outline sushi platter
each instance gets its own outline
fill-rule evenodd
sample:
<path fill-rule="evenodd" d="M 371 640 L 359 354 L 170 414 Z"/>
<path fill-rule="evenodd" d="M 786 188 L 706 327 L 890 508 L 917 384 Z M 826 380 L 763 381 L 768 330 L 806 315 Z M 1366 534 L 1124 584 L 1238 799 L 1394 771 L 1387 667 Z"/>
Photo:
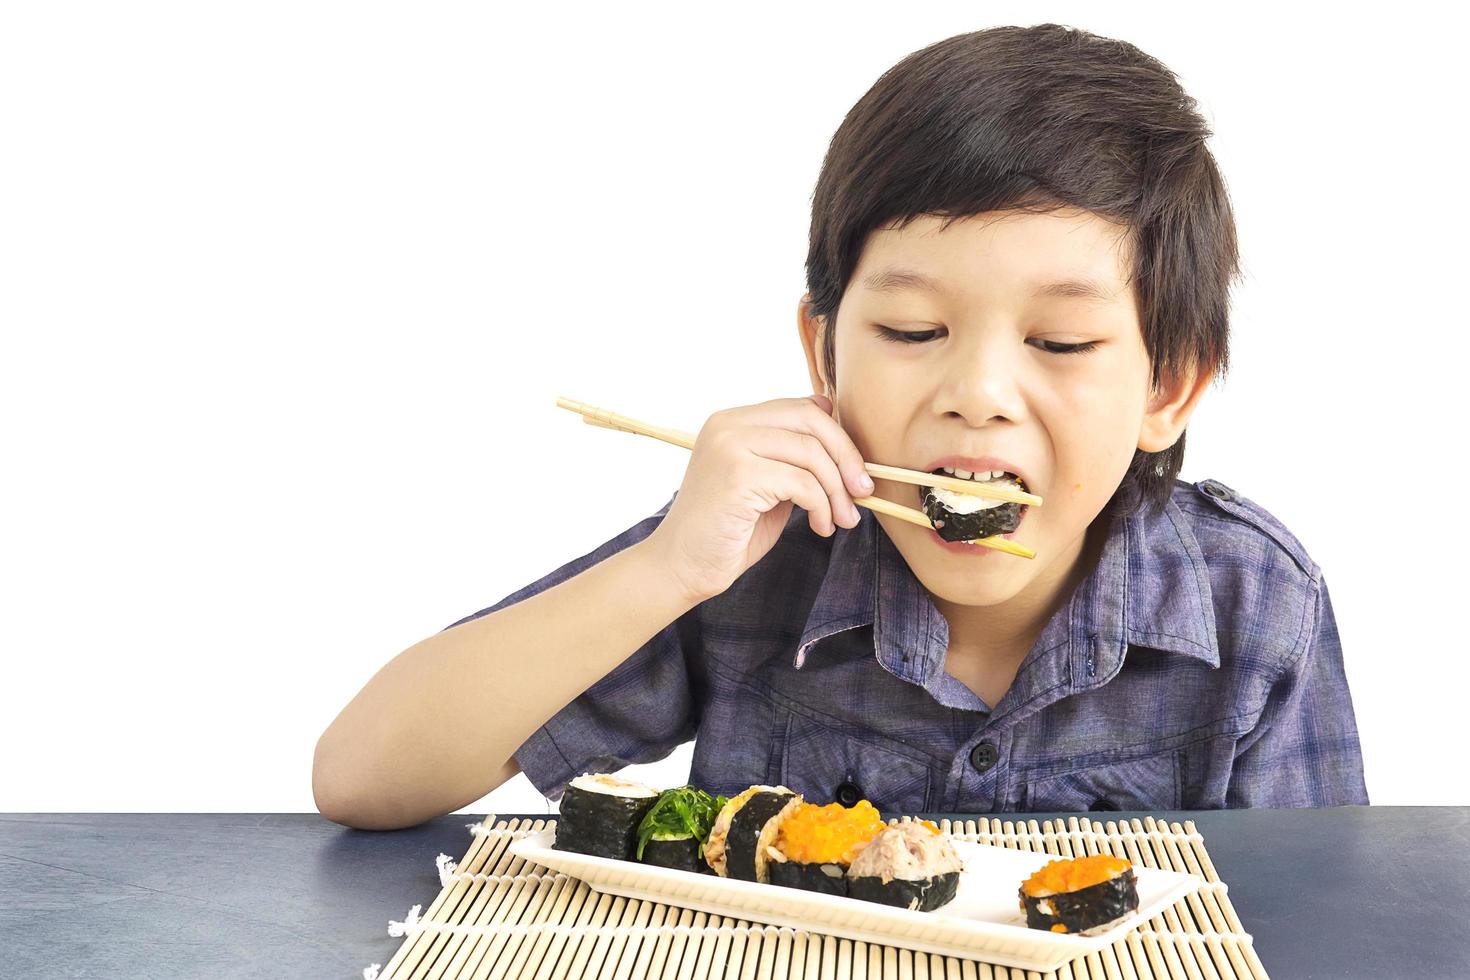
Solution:
<path fill-rule="evenodd" d="M 587 774 L 569 783 L 559 825 L 513 842 L 511 855 L 582 880 L 594 891 L 861 941 L 1045 972 L 1109 945 L 1195 891 L 1204 882 L 1194 874 L 1144 867 L 1105 854 L 1071 859 L 947 837 L 930 822 L 905 818 L 884 822 L 866 800 L 852 807 L 812 804 L 784 787 L 754 786 L 733 798 L 711 797 L 689 787 L 661 792 L 609 776 Z"/>

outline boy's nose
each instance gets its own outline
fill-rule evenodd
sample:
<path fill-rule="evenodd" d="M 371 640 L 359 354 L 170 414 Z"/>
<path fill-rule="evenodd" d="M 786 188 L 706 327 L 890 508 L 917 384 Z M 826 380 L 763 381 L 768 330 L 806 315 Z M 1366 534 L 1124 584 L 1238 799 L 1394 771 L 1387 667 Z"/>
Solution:
<path fill-rule="evenodd" d="M 941 413 L 959 415 L 973 427 L 995 420 L 1021 421 L 1026 411 L 1019 380 L 1020 367 L 1015 356 L 1003 349 L 1002 343 L 974 344 L 969 351 L 957 348 L 945 366 L 939 390 L 936 395 L 936 407 Z"/>

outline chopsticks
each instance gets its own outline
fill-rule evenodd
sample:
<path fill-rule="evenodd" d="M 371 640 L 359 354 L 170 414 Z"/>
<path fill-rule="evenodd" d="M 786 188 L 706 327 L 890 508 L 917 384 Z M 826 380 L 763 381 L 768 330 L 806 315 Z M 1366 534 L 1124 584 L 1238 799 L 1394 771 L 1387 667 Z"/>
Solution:
<path fill-rule="evenodd" d="M 865 470 L 875 478 L 923 486 L 934 486 L 987 498 L 1039 506 L 1043 498 L 1018 489 L 992 486 L 962 479 L 880 464 L 864 462 Z M 584 422 L 601 427 L 648 436 L 693 451 L 695 435 L 684 431 L 657 426 L 572 399 L 558 396 L 556 406 L 581 414 Z M 933 522 L 923 512 L 877 497 L 854 497 L 856 505 L 926 528 L 933 528 Z M 1035 551 L 1008 539 L 994 536 L 966 542 L 1022 557 L 1034 559 Z"/>

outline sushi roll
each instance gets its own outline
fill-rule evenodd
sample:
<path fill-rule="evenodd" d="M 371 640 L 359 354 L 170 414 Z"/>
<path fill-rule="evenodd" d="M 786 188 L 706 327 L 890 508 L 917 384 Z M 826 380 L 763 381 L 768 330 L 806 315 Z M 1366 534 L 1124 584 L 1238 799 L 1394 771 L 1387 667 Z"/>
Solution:
<path fill-rule="evenodd" d="M 803 802 L 780 822 L 773 843 L 767 847 L 767 876 L 771 884 L 843 896 L 847 895 L 847 872 L 853 860 L 886 825 L 870 801 L 861 800 L 849 809 L 838 802 L 823 806 Z"/>
<path fill-rule="evenodd" d="M 650 787 L 606 774 L 584 774 L 569 781 L 561 801 L 553 848 L 615 859 L 633 859 L 638 840 L 638 828 L 642 819 L 655 803 L 660 793 Z"/>
<path fill-rule="evenodd" d="M 971 494 L 960 493 L 937 487 L 920 486 L 919 490 L 924 513 L 931 521 L 940 537 L 947 541 L 962 541 L 1008 533 L 1017 529 L 1026 505 L 984 498 Z M 1025 484 L 1014 474 L 1007 473 L 999 479 L 979 480 L 995 486 L 1005 486 L 1025 490 Z M 938 475 L 952 475 L 939 470 Z"/>
<path fill-rule="evenodd" d="M 786 787 L 751 786 L 727 802 L 718 815 L 706 844 L 705 858 L 710 867 L 722 877 L 736 878 L 740 880 L 765 882 L 767 858 L 765 847 L 773 840 L 780 823 L 772 818 L 781 817 L 801 803 L 802 797 Z"/>
<path fill-rule="evenodd" d="M 1088 935 L 1104 931 L 1138 908 L 1136 876 L 1128 860 L 1110 855 L 1095 855 L 1073 859 L 1058 859 L 1050 862 L 1027 878 L 1019 890 L 1020 904 L 1026 916 L 1028 927 L 1062 933 Z"/>
<path fill-rule="evenodd" d="M 716 817 L 728 800 L 722 796 L 716 797 L 690 786 L 663 791 L 638 826 L 638 843 L 635 858 L 643 863 L 697 873 L 711 873 L 703 858 L 705 846 Z"/>
<path fill-rule="evenodd" d="M 848 897 L 919 911 L 930 911 L 949 903 L 956 894 L 963 863 L 947 837 L 930 821 L 903 821 L 878 833 L 856 857 L 848 871 Z"/>

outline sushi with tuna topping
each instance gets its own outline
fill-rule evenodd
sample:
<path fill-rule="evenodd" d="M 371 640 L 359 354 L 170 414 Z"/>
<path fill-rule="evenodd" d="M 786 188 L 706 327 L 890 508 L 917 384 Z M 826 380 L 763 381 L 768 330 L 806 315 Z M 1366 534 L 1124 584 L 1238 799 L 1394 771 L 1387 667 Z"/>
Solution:
<path fill-rule="evenodd" d="M 614 859 L 634 860 L 640 822 L 657 800 L 659 792 L 651 787 L 607 774 L 584 773 L 568 783 L 561 800 L 552 848 Z"/>
<path fill-rule="evenodd" d="M 705 848 L 705 860 L 718 875 L 748 881 L 766 882 L 767 846 L 771 843 L 783 817 L 802 802 L 802 796 L 787 788 L 758 785 L 750 787 L 728 801 L 717 816 Z"/>
<path fill-rule="evenodd" d="M 861 800 L 849 809 L 838 802 L 823 806 L 804 802 L 779 823 L 774 841 L 766 848 L 768 881 L 772 884 L 835 895 L 847 895 L 847 873 L 853 860 L 886 825 L 870 801 Z"/>
<path fill-rule="evenodd" d="M 688 785 L 680 788 L 663 791 L 638 826 L 638 844 L 634 858 L 646 864 L 699 873 L 712 871 L 703 860 L 705 845 L 717 815 L 729 800 L 722 796 L 714 796 Z"/>
<path fill-rule="evenodd" d="M 1061 933 L 1089 935 L 1104 931 L 1138 908 L 1136 876 L 1128 859 L 1101 854 L 1073 859 L 1059 859 L 1050 862 L 1026 879 L 1019 891 L 1020 905 L 1026 916 L 1028 927 Z"/>
<path fill-rule="evenodd" d="M 1026 505 L 980 497 L 936 487 L 920 486 L 919 490 L 922 510 L 934 525 L 936 531 L 945 541 L 962 541 L 1008 533 L 1018 528 Z M 997 477 L 992 473 L 984 479 L 977 473 L 971 477 L 979 482 L 1022 490 L 1026 489 L 1024 482 L 1016 474 L 1004 473 Z M 956 475 L 939 470 L 936 475 Z"/>
<path fill-rule="evenodd" d="M 930 821 L 909 820 L 893 825 L 877 834 L 854 859 L 848 872 L 848 893 L 850 897 L 917 911 L 931 911 L 950 902 L 956 895 L 963 862 L 947 837 Z"/>

